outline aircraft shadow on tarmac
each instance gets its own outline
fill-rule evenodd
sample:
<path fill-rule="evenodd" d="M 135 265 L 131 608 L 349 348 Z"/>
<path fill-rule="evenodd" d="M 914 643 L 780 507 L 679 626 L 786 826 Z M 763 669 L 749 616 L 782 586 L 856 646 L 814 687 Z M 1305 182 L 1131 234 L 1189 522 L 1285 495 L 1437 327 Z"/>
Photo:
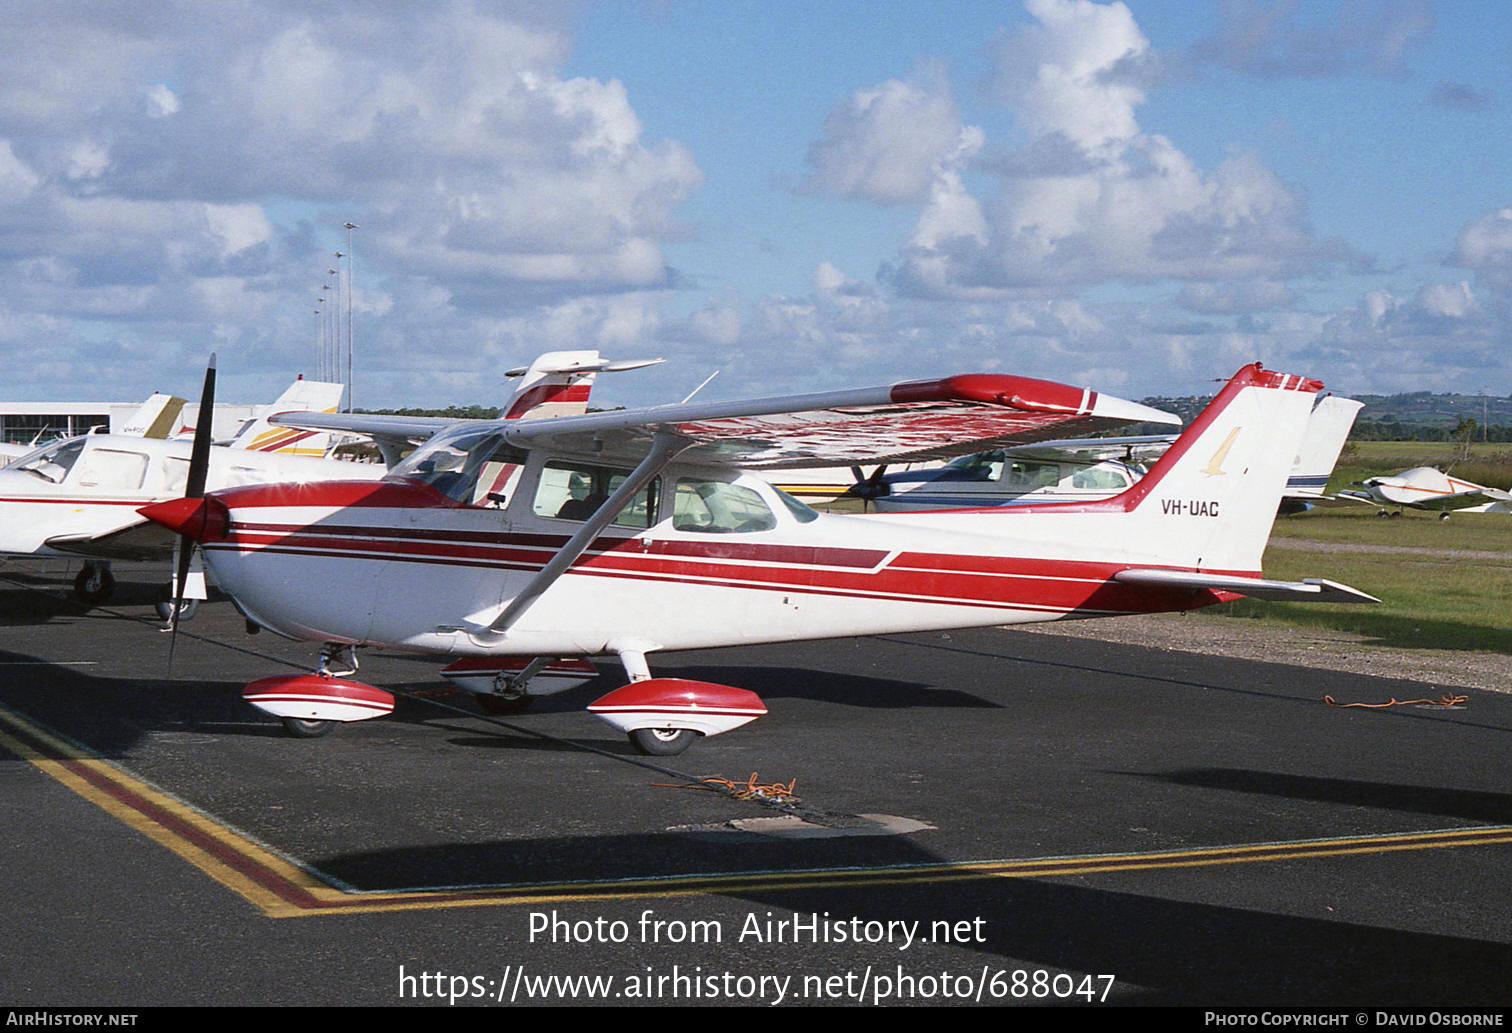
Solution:
<path fill-rule="evenodd" d="M 283 738 L 278 721 L 252 711 L 240 698 L 244 682 L 204 679 L 167 671 L 165 654 L 163 679 L 107 677 L 16 652 L 0 652 L 0 662 L 28 664 L 33 674 L 0 687 L 0 702 L 11 703 L 47 725 L 83 741 L 106 757 L 123 755 L 146 732 L 169 730 L 254 738 Z M 484 748 L 555 752 L 573 749 L 570 745 L 532 734 L 532 717 L 581 712 L 585 704 L 625 682 L 617 665 L 607 664 L 598 678 L 566 691 L 536 699 L 517 717 L 490 720 L 491 732 L 469 736 L 459 719 L 483 719 L 470 695 L 435 678 L 435 658 L 384 655 L 384 662 L 424 660 L 428 667 L 413 680 L 396 683 L 392 677 L 377 678 L 374 683 L 396 691 L 396 710 L 381 722 L 456 728 L 460 736 L 449 740 L 456 745 Z M 936 688 L 919 682 L 803 668 L 666 664 L 657 674 L 745 685 L 768 699 L 798 699 L 870 709 L 924 709 L 999 706 L 966 692 Z M 613 754 L 634 754 L 624 738 L 592 721 L 593 735 L 572 735 L 573 739 Z M 354 734 L 352 729 L 338 728 L 332 735 Z"/>
<path fill-rule="evenodd" d="M 1463 820 L 1480 824 L 1512 824 L 1512 794 L 1439 788 L 1419 785 L 1406 785 L 1239 769 L 1208 768 L 1183 770 L 1160 774 L 1121 772 L 1131 777 L 1154 779 L 1172 784 L 1342 805 L 1377 808 Z"/>
<path fill-rule="evenodd" d="M 1468 938 L 1189 902 L 1045 879 L 967 879 L 900 886 L 710 891 L 765 907 L 864 922 L 917 921 L 925 931 L 941 916 L 982 918 L 982 940 L 965 945 L 968 952 L 1005 961 L 1003 968 L 1034 967 L 1116 975 L 1119 992 L 1112 1000 L 1123 1004 L 1328 1005 L 1504 1005 L 1512 946 Z M 567 878 L 611 865 L 623 875 L 626 858 L 706 871 L 733 866 L 758 871 L 855 864 L 940 864 L 942 860 L 907 838 L 761 843 L 731 835 L 721 849 L 713 837 L 655 835 L 569 838 L 357 853 L 319 859 L 318 868 L 355 885 L 389 885 L 400 872 L 421 879 L 444 870 L 452 882 L 488 884 L 531 872 Z M 784 967 L 802 973 L 851 954 L 854 948 L 802 944 L 783 948 Z M 940 972 L 940 965 L 917 947 L 895 955 L 898 965 L 915 975 Z M 735 941 L 744 916 L 721 921 L 724 947 Z M 649 897 L 644 906 L 664 916 L 679 905 Z M 886 948 L 866 954 L 870 964 L 888 956 Z M 701 905 L 696 914 L 707 919 L 710 905 Z"/>
<path fill-rule="evenodd" d="M 96 606 L 82 602 L 74 596 L 68 581 L 16 570 L 5 570 L 0 587 L 0 627 L 18 627 L 42 625 L 67 620 L 137 620 L 120 611 L 128 609 L 149 612 L 165 591 L 166 579 L 157 582 L 135 581 L 118 581 L 108 603 Z M 209 602 L 218 602 L 226 598 L 213 587 L 209 593 Z"/>
<path fill-rule="evenodd" d="M 838 886 L 804 889 L 711 888 L 706 892 L 767 907 L 880 921 L 982 916 L 986 940 L 968 949 L 987 958 L 1077 972 L 1115 974 L 1122 1003 L 1176 1004 L 1505 1005 L 1512 947 L 1495 941 L 1282 914 L 1250 907 L 1171 900 L 1108 888 L 1108 883 L 1147 886 L 1150 879 L 1187 893 L 1185 876 L 1122 874 L 1084 878 L 950 878 L 950 860 L 928 848 L 927 836 L 870 836 L 785 840 L 711 828 L 614 835 L 524 835 L 520 838 L 365 849 L 305 857 L 314 870 L 354 888 L 402 893 L 403 887 L 480 886 L 667 875 L 928 865 L 946 867 L 938 881 L 906 885 Z M 166 729 L 246 736 L 279 735 L 277 724 L 247 714 L 237 681 L 100 678 L 75 668 L 38 662 L 37 676 L 0 681 L 0 701 L 108 756 L 125 751 L 147 733 Z M 1473 822 L 1512 822 L 1512 796 L 1222 768 L 1191 768 L 1139 775 L 1184 785 L 1408 811 Z M 845 692 L 875 693 L 892 705 L 918 705 L 919 682 L 853 676 Z M 800 670 L 798 695 L 828 701 L 833 674 Z M 396 714 L 400 721 L 431 725 L 448 721 L 419 701 L 404 699 Z M 748 667 L 737 672 L 748 678 L 794 683 L 787 669 Z M 673 665 L 681 676 L 708 676 L 726 668 Z M 581 704 L 560 697 L 542 702 L 567 711 Z M 898 963 L 912 969 L 915 959 L 899 951 Z M 821 962 L 829 947 L 808 947 Z M 804 950 L 795 950 L 792 965 L 804 963 Z M 13 651 L 0 659 L 34 660 Z M 647 907 L 672 908 L 658 897 Z"/>

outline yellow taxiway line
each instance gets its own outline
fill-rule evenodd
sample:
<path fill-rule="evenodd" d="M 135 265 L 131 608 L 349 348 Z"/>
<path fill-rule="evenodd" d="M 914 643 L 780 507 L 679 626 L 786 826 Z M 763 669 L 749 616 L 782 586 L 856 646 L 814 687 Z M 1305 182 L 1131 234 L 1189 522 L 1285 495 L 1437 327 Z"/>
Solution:
<path fill-rule="evenodd" d="M 342 888 L 251 837 L 228 826 L 88 750 L 45 729 L 12 710 L 0 706 L 0 748 L 8 750 L 206 873 L 271 917 L 298 917 L 386 911 L 574 902 L 835 887 L 933 883 L 990 878 L 1042 878 L 1112 872 L 1270 862 L 1325 857 L 1512 843 L 1512 826 L 1507 825 L 1208 847 L 1184 850 L 730 874 L 717 873 L 613 880 L 366 892 Z"/>

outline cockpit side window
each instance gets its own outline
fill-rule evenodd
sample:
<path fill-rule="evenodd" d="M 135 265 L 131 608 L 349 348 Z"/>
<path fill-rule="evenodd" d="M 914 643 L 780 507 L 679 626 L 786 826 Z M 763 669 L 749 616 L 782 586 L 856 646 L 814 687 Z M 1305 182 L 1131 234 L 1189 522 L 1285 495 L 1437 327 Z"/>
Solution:
<path fill-rule="evenodd" d="M 395 467 L 390 476 L 419 480 L 454 499 L 470 505 L 501 506 L 506 503 L 526 459 L 526 453 L 508 444 L 497 429 L 457 433 L 439 437 L 416 451 Z"/>
<path fill-rule="evenodd" d="M 990 482 L 998 480 L 1001 476 L 1006 458 L 1003 450 L 995 450 L 959 457 L 950 461 L 946 466 L 959 472 L 967 480 Z"/>
<path fill-rule="evenodd" d="M 82 437 L 49 446 L 15 461 L 11 468 L 30 474 L 44 481 L 60 485 L 81 455 L 86 443 Z"/>
<path fill-rule="evenodd" d="M 624 482 L 631 471 L 569 461 L 549 461 L 542 468 L 532 509 L 537 516 L 583 521 L 592 516 Z M 612 522 L 615 526 L 639 529 L 649 528 L 656 522 L 661 480 L 656 478 L 633 498 L 616 516 Z"/>

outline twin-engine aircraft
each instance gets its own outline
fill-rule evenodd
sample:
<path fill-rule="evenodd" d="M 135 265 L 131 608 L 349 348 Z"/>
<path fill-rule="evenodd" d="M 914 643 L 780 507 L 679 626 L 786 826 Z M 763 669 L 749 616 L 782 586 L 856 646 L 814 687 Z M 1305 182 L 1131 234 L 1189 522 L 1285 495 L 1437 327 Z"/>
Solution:
<path fill-rule="evenodd" d="M 1356 590 L 1318 579 L 1284 583 L 1261 578 L 1261 555 L 1320 382 L 1252 366 L 1242 367 L 1142 480 L 1117 496 L 1095 501 L 888 515 L 818 514 L 748 470 L 944 458 L 1061 434 L 1085 434 L 1128 422 L 1175 422 L 1175 418 L 1132 402 L 1048 381 L 991 373 L 797 396 L 462 425 L 438 433 L 379 482 L 260 485 L 216 491 L 146 507 L 143 514 L 200 544 L 207 567 L 249 620 L 286 636 L 324 644 L 318 672 L 254 681 L 243 696 L 301 737 L 325 734 L 333 723 L 378 717 L 394 707 L 390 693 L 344 677 L 354 672 L 356 646 L 432 652 L 460 658 L 443 672 L 498 711 L 593 675 L 588 657 L 617 656 L 630 681 L 589 706 L 646 753 L 674 755 L 700 735 L 721 734 L 766 712 L 761 700 L 747 689 L 651 675 L 647 657 L 660 651 L 1194 609 L 1238 597 L 1375 602 Z M 380 434 L 379 420 L 341 415 L 279 419 L 314 429 Z"/>

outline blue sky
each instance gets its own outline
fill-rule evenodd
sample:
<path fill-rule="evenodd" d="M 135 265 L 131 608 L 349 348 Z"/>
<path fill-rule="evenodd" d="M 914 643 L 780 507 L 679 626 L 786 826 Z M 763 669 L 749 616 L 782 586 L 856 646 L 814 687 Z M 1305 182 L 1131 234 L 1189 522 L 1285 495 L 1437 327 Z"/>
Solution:
<path fill-rule="evenodd" d="M 705 398 L 882 383 L 983 369 L 1060 379 L 1131 397 L 1204 392 L 1245 360 L 1319 377 L 1338 392 L 1446 391 L 1512 393 L 1512 7 L 1489 0 L 1234 0 L 1209 6 L 1169 2 L 689 2 L 342 4 L 257 0 L 149 4 L 12 0 L 0 36 L 9 76 L 0 91 L 0 329 L 13 400 L 139 398 L 156 389 L 193 393 L 206 354 L 217 350 L 228 399 L 272 398 L 293 372 L 318 373 L 316 307 L 347 305 L 346 293 L 315 302 L 351 221 L 357 405 L 400 406 L 497 401 L 503 371 L 546 349 L 597 348 L 614 357 L 667 356 L 668 364 L 602 382 L 600 398 L 635 405 L 675 400 L 717 369 Z"/>

